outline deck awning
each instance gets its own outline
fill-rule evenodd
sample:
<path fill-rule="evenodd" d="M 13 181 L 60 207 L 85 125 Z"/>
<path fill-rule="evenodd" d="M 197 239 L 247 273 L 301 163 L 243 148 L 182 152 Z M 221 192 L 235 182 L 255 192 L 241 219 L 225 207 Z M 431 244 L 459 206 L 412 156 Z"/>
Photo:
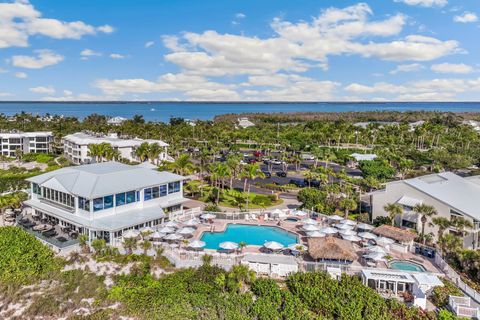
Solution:
<path fill-rule="evenodd" d="M 418 199 L 410 197 L 403 195 L 397 202 L 398 204 L 403 205 L 408 207 L 412 207 L 412 208 L 419 204 L 423 204 L 423 200 Z"/>

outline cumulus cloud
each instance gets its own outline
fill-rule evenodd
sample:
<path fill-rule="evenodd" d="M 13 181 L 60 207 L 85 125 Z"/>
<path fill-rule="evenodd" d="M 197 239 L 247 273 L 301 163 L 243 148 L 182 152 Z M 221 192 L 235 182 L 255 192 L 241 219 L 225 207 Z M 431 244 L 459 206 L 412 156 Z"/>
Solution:
<path fill-rule="evenodd" d="M 18 78 L 23 79 L 27 78 L 29 76 L 26 73 L 22 72 L 17 72 L 13 75 Z"/>
<path fill-rule="evenodd" d="M 101 56 L 102 54 L 99 52 L 94 51 L 94 50 L 89 49 L 85 49 L 81 51 L 80 54 L 83 58 L 84 57 Z"/>
<path fill-rule="evenodd" d="M 450 63 L 444 63 L 440 64 L 435 64 L 431 66 L 431 70 L 437 73 L 450 73 L 463 74 L 467 74 L 473 72 L 474 68 L 470 66 L 462 63 L 458 64 Z"/>
<path fill-rule="evenodd" d="M 413 6 L 432 7 L 442 7 L 448 4 L 448 0 L 395 0 L 395 2 L 402 2 L 408 5 Z"/>
<path fill-rule="evenodd" d="M 116 53 L 113 53 L 109 55 L 111 57 L 109 58 L 116 59 L 124 59 L 125 57 L 124 55 Z"/>
<path fill-rule="evenodd" d="M 408 73 L 409 72 L 415 72 L 420 70 L 424 68 L 421 64 L 417 63 L 412 63 L 414 64 L 405 64 L 399 65 L 394 69 L 389 72 L 391 74 L 396 74 L 402 72 Z"/>
<path fill-rule="evenodd" d="M 79 39 L 86 35 L 96 34 L 98 32 L 110 33 L 114 29 L 107 25 L 99 27 L 92 26 L 82 21 L 76 21 L 68 22 L 50 18 L 43 18 L 41 12 L 35 9 L 28 1 L 22 0 L 18 0 L 10 3 L 0 3 L 0 48 L 17 47 L 26 47 L 30 36 L 40 35 L 56 39 Z"/>
<path fill-rule="evenodd" d="M 49 87 L 39 86 L 38 87 L 34 87 L 29 89 L 29 91 L 34 92 L 32 93 L 43 94 L 51 95 L 55 94 L 55 90 L 53 87 Z"/>
<path fill-rule="evenodd" d="M 40 69 L 49 66 L 57 64 L 65 59 L 63 56 L 56 53 L 51 50 L 45 49 L 35 50 L 34 52 L 37 56 L 16 55 L 11 57 L 11 62 L 13 66 L 18 67 L 32 69 Z"/>
<path fill-rule="evenodd" d="M 478 21 L 478 17 L 475 13 L 471 12 L 465 12 L 461 15 L 458 15 L 454 16 L 453 20 L 456 22 L 463 23 L 471 23 L 476 22 Z"/>

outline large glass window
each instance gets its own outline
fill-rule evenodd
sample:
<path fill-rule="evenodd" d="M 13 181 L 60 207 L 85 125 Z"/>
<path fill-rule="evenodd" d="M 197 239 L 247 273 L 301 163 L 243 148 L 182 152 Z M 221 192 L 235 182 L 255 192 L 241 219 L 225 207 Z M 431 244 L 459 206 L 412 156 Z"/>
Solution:
<path fill-rule="evenodd" d="M 103 201 L 103 197 L 101 198 L 97 198 L 93 199 L 93 209 L 94 213 L 96 211 L 103 210 L 104 206 Z"/>
<path fill-rule="evenodd" d="M 121 206 L 125 204 L 126 202 L 126 200 L 125 193 L 120 193 L 115 195 L 116 202 L 116 206 Z"/>
<path fill-rule="evenodd" d="M 146 201 L 152 199 L 152 188 L 148 188 L 144 189 L 144 200 Z"/>
<path fill-rule="evenodd" d="M 89 200 L 82 197 L 79 197 L 78 200 L 78 208 L 79 208 L 86 211 L 90 211 L 90 202 Z"/>
<path fill-rule="evenodd" d="M 160 185 L 159 188 L 160 192 L 160 196 L 162 197 L 167 195 L 167 185 Z"/>
<path fill-rule="evenodd" d="M 136 201 L 135 196 L 136 196 L 136 192 L 134 191 L 130 191 L 126 192 L 126 202 L 127 204 L 132 203 Z"/>
<path fill-rule="evenodd" d="M 41 189 L 37 184 L 37 191 L 39 195 L 42 194 L 44 198 L 72 208 L 74 208 L 74 198 L 72 195 L 55 190 L 47 188 L 45 188 Z M 35 185 L 33 188 L 35 189 Z"/>
<path fill-rule="evenodd" d="M 109 196 L 105 196 L 103 200 L 104 204 L 104 209 L 108 209 L 113 207 L 113 195 L 107 195 Z"/>
<path fill-rule="evenodd" d="M 169 194 L 179 192 L 180 190 L 180 182 L 178 181 L 174 182 L 172 182 L 168 184 L 168 192 Z"/>
<path fill-rule="evenodd" d="M 152 190 L 152 198 L 159 198 L 159 187 L 157 186 L 155 187 L 153 187 Z"/>
<path fill-rule="evenodd" d="M 38 195 L 41 195 L 41 189 L 38 184 L 34 183 L 32 183 L 32 188 L 34 193 Z"/>

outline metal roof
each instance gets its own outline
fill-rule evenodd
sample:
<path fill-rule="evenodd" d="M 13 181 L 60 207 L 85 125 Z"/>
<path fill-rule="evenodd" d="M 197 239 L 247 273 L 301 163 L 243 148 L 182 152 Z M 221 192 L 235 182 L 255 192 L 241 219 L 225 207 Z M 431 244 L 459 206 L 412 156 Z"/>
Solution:
<path fill-rule="evenodd" d="M 242 261 L 256 263 L 276 264 L 297 265 L 298 265 L 297 261 L 296 260 L 293 256 L 275 255 L 271 254 L 265 255 L 267 254 L 246 254 L 242 260 Z"/>
<path fill-rule="evenodd" d="M 391 271 L 384 269 L 362 269 L 362 273 L 366 278 L 374 280 L 379 280 L 392 281 L 408 283 L 415 283 L 415 279 L 408 273 L 399 271 Z"/>
<path fill-rule="evenodd" d="M 446 204 L 460 213 L 467 215 L 476 220 L 480 220 L 480 211 L 477 209 L 480 208 L 480 185 L 477 184 L 468 179 L 463 178 L 451 172 L 444 172 L 415 178 L 406 180 L 403 181 L 410 186 Z"/>
<path fill-rule="evenodd" d="M 96 135 L 83 132 L 77 132 L 77 133 L 66 135 L 63 139 L 74 143 L 80 145 L 98 144 L 103 143 L 108 143 L 115 147 L 137 147 L 146 142 L 150 144 L 156 143 L 160 146 L 165 147 L 169 145 L 161 140 L 145 139 L 141 139 L 137 138 L 133 139 L 124 139 L 113 136 Z"/>
<path fill-rule="evenodd" d="M 122 192 L 133 190 L 139 190 L 146 187 L 158 185 L 176 181 L 184 180 L 184 177 L 179 175 L 168 172 L 161 172 L 139 166 L 132 166 L 116 162 L 105 162 L 64 168 L 29 178 L 26 180 L 42 186 L 90 199 Z"/>
<path fill-rule="evenodd" d="M 422 204 L 424 200 L 412 198 L 407 196 L 403 196 L 396 202 L 399 204 L 410 207 L 414 207 L 418 204 Z"/>

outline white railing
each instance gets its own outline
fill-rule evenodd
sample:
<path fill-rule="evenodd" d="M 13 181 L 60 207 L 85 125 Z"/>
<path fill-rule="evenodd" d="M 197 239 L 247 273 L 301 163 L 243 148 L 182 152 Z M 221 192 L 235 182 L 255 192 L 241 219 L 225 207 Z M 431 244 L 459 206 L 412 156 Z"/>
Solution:
<path fill-rule="evenodd" d="M 435 256 L 435 265 L 439 268 L 445 273 L 446 277 L 456 284 L 463 292 L 478 303 L 480 303 L 480 293 L 475 290 L 462 281 L 460 276 L 441 256 L 439 251 Z"/>
<path fill-rule="evenodd" d="M 475 318 L 479 318 L 480 316 L 480 310 L 477 308 L 471 307 L 471 301 L 469 297 L 449 296 L 449 306 L 455 314 L 456 315 L 462 317 Z"/>

